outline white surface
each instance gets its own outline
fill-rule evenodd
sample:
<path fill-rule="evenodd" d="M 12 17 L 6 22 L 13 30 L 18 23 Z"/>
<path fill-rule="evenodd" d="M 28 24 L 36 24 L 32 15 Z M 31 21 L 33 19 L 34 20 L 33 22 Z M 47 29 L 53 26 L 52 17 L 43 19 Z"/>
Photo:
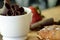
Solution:
<path fill-rule="evenodd" d="M 3 37 L 3 40 L 25 40 L 25 37 L 19 37 L 15 38 Z"/>

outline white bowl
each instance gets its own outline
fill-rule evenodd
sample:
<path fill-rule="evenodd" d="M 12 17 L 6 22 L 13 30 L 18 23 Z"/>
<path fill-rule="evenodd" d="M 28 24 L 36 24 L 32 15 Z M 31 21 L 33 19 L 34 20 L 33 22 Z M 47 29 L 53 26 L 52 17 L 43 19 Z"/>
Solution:
<path fill-rule="evenodd" d="M 15 37 L 26 36 L 29 31 L 29 27 L 32 17 L 31 10 L 29 8 L 25 8 L 24 6 L 24 8 L 27 13 L 28 14 L 17 16 L 0 16 L 0 30 L 3 37 L 12 37 L 10 38 Z"/>

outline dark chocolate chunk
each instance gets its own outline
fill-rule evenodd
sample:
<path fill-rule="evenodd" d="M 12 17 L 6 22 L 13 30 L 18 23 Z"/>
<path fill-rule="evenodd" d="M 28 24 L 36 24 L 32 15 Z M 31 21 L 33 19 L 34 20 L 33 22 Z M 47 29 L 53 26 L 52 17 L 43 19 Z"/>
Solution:
<path fill-rule="evenodd" d="M 46 26 L 53 25 L 54 21 L 54 19 L 52 18 L 48 18 L 50 19 L 46 19 L 38 22 L 31 25 L 31 29 L 33 29 L 37 30 L 38 28 L 38 30 L 44 28 L 44 26 Z"/>
<path fill-rule="evenodd" d="M 7 9 L 11 9 L 10 4 L 6 3 L 5 4 L 5 5 Z"/>
<path fill-rule="evenodd" d="M 21 12 L 19 13 L 23 13 L 24 12 L 24 8 L 22 7 L 21 7 L 17 10 Z"/>
<path fill-rule="evenodd" d="M 14 11 L 15 9 L 14 5 L 13 4 L 12 6 L 11 6 Z"/>
<path fill-rule="evenodd" d="M 11 10 L 8 10 L 7 14 L 8 16 L 12 16 L 13 14 Z"/>

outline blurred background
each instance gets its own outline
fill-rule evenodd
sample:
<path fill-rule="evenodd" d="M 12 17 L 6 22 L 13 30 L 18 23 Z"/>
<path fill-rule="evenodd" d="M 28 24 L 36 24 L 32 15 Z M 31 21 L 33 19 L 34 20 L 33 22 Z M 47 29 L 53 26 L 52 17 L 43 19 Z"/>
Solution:
<path fill-rule="evenodd" d="M 11 2 L 12 4 L 17 3 L 18 5 L 27 7 L 32 6 L 37 6 L 42 10 L 50 8 L 57 6 L 59 6 L 60 4 L 60 0 L 11 0 Z M 3 2 L 3 1 L 4 0 L 0 0 L 0 7 L 1 9 L 4 3 Z"/>

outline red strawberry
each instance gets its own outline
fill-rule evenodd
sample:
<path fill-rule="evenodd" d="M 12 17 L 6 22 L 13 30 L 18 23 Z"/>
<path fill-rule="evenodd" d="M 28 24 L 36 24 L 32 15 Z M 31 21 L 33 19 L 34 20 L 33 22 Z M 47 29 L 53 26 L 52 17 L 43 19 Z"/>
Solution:
<path fill-rule="evenodd" d="M 37 8 L 35 8 L 31 6 L 28 8 L 30 8 L 33 14 L 32 19 L 32 20 L 31 24 L 35 23 L 41 20 L 42 20 L 42 18 L 38 13 L 36 9 Z"/>

